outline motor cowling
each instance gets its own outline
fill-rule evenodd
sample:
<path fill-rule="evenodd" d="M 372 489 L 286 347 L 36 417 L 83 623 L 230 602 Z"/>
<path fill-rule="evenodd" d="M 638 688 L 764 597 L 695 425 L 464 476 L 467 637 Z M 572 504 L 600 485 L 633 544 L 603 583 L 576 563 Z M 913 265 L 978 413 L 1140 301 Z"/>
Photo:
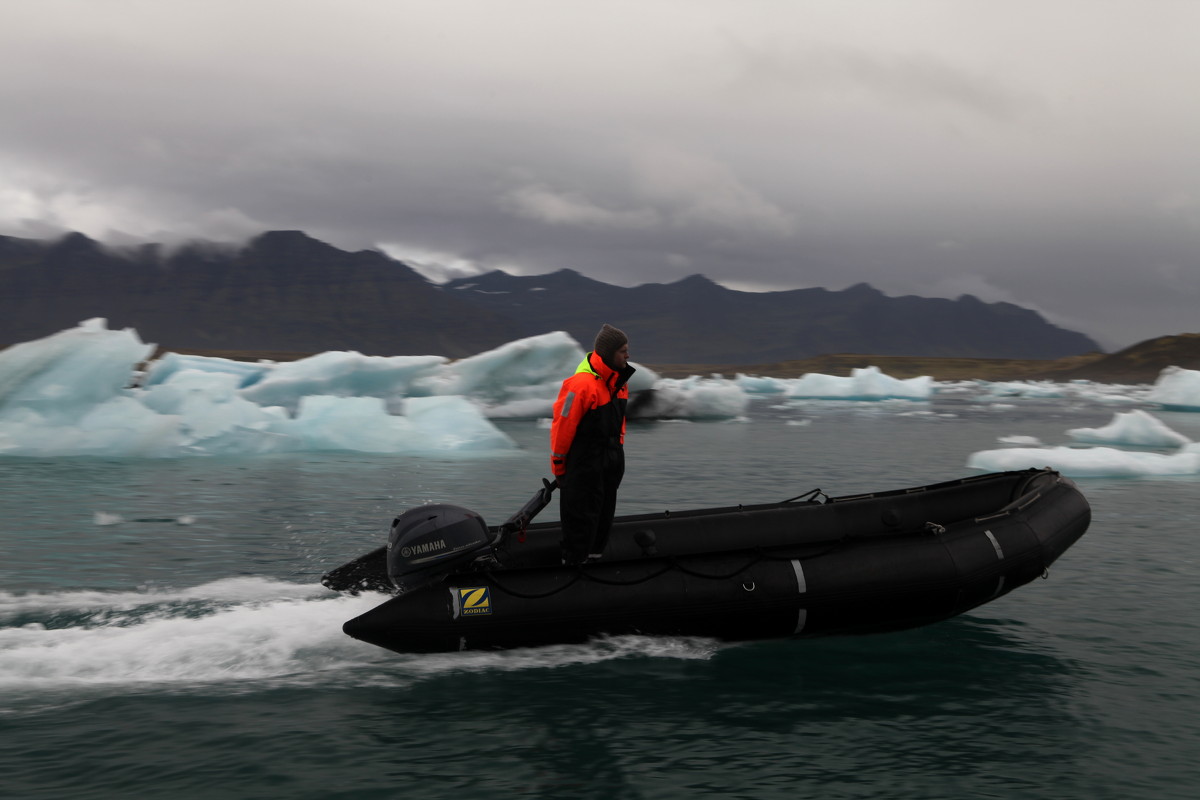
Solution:
<path fill-rule="evenodd" d="M 490 549 L 496 537 L 479 515 L 467 509 L 447 504 L 429 504 L 408 510 L 393 520 L 387 544 L 387 569 L 389 578 L 400 593 L 412 591 L 437 581 L 456 568 L 473 560 Z"/>

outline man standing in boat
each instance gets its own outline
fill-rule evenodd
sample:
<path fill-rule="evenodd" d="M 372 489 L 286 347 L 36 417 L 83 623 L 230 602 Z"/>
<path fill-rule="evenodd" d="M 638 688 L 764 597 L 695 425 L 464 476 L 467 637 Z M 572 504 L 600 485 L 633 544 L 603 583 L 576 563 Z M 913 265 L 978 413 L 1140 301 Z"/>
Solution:
<path fill-rule="evenodd" d="M 624 473 L 624 452 L 625 416 L 628 399 L 627 381 L 635 371 L 629 364 L 628 336 L 617 328 L 604 324 L 595 339 L 593 351 L 587 354 L 573 375 L 565 380 L 555 403 L 551 432 L 551 467 L 560 491 L 560 514 L 562 530 L 562 557 L 565 564 L 578 564 L 599 558 L 607 544 L 615 509 L 617 491 Z"/>

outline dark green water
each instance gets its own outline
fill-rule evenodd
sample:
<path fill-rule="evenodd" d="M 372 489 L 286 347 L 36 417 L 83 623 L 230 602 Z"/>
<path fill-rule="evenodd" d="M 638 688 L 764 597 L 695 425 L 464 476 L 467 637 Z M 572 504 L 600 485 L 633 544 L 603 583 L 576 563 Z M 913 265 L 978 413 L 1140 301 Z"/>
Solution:
<path fill-rule="evenodd" d="M 486 460 L 398 459 L 341 455 L 232 460 L 0 460 L 0 697 L 0 796 L 19 798 L 327 798 L 349 797 L 858 798 L 1192 798 L 1200 788 L 1200 570 L 1197 566 L 1200 483 L 1194 480 L 1086 480 L 1079 483 L 1093 505 L 1093 528 L 1052 569 L 1050 575 L 964 617 L 918 630 L 879 636 L 721 646 L 712 642 L 631 637 L 539 650 L 403 657 L 343 637 L 339 624 L 376 600 L 338 597 L 315 584 L 322 571 L 379 544 L 395 511 L 426 500 L 454 500 L 498 521 L 529 497 L 545 470 L 544 431 L 527 422 L 505 427 L 526 449 Z M 1058 443 L 1065 428 L 1106 423 L 1112 410 L 1040 404 L 1003 412 L 965 406 L 906 416 L 882 406 L 803 413 L 810 425 L 785 425 L 798 414 L 757 402 L 749 423 L 655 424 L 631 429 L 621 513 L 781 499 L 818 486 L 837 495 L 959 477 L 968 454 L 1018 432 Z M 1161 415 L 1176 430 L 1200 440 L 1200 415 Z M 123 518 L 115 524 L 97 524 L 96 511 Z"/>

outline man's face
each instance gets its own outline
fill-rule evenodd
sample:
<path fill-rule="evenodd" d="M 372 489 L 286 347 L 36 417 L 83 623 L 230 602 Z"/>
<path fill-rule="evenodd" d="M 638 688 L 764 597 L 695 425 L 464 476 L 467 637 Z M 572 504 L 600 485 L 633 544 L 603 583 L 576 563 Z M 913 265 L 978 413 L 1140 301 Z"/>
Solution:
<path fill-rule="evenodd" d="M 612 357 L 612 367 L 617 370 L 621 370 L 627 368 L 629 357 L 629 345 L 627 343 L 615 351 Z"/>

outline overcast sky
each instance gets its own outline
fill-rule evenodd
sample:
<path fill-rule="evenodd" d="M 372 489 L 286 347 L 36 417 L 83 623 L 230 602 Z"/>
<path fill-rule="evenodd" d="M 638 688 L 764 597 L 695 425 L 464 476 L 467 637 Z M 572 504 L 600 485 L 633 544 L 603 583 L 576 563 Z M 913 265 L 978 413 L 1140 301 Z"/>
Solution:
<path fill-rule="evenodd" d="M 865 280 L 891 295 L 975 296 L 1036 308 L 1053 322 L 1091 335 L 1110 351 L 1155 336 L 1200 329 L 1200 4 L 1190 0 L 776 0 L 544 0 L 0 0 L 0 234 L 45 238 L 70 229 L 107 241 L 241 240 L 267 229 L 302 229 L 343 249 L 380 248 L 436 277 L 496 269 L 534 275 L 568 267 L 613 284 L 671 282 L 697 272 L 739 289 L 842 288 Z"/>

